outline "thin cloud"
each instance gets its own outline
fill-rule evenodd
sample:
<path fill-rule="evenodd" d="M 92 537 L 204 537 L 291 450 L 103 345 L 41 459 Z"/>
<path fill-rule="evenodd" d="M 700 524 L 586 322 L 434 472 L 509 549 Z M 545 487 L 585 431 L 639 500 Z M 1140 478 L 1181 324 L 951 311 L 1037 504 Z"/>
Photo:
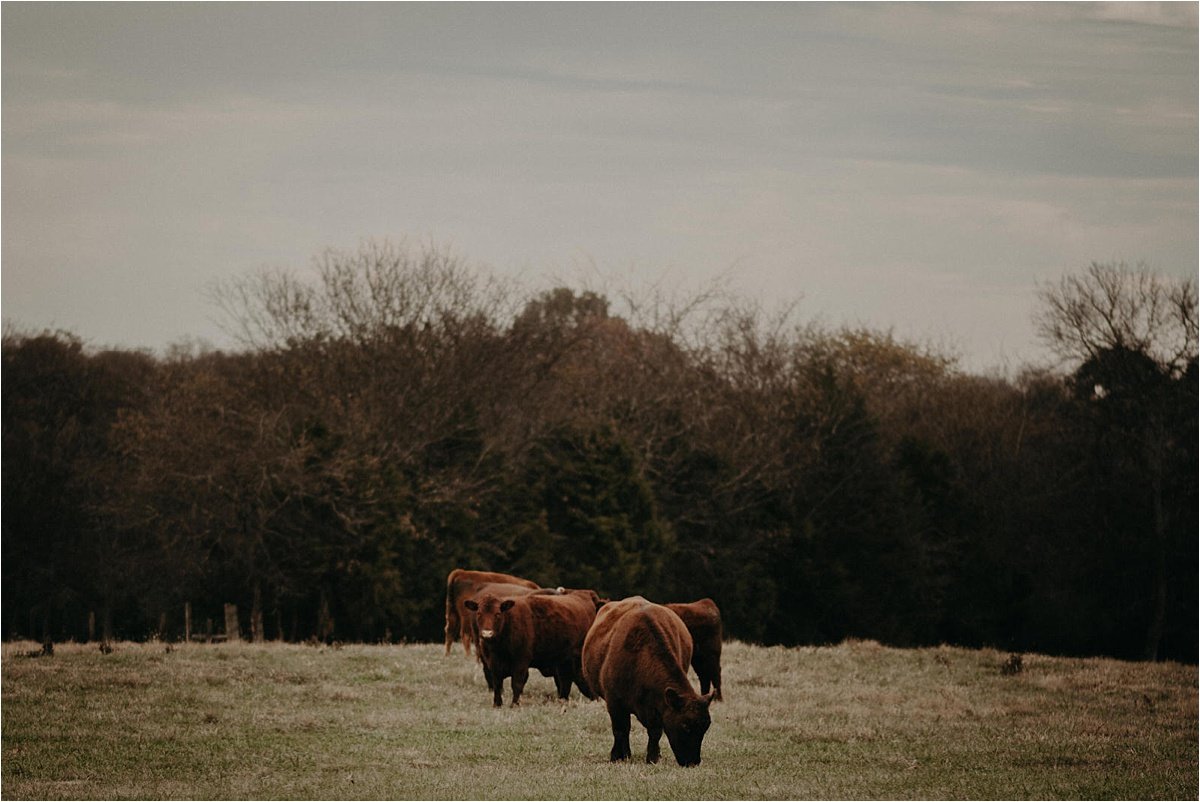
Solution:
<path fill-rule="evenodd" d="M 266 264 L 303 266 L 320 248 L 406 234 L 453 242 L 465 255 L 509 271 L 555 272 L 581 260 L 605 269 L 629 268 L 649 277 L 679 271 L 700 282 L 735 266 L 739 290 L 767 298 L 806 296 L 827 316 L 914 328 L 963 323 L 940 308 L 952 292 L 982 320 L 995 286 L 1004 286 L 1006 315 L 1031 281 L 1114 255 L 1190 272 L 1196 261 L 1196 39 L 1174 5 L 1152 11 L 1076 4 L 487 5 L 367 4 L 354 6 L 19 4 L 5 7 L 3 28 L 4 316 L 55 320 L 102 341 L 159 346 L 185 335 L 214 336 L 200 288 L 209 280 Z M 993 333 L 971 327 L 944 332 L 986 362 Z M 1024 310 L 1003 336 L 1009 345 L 1030 339 Z"/>

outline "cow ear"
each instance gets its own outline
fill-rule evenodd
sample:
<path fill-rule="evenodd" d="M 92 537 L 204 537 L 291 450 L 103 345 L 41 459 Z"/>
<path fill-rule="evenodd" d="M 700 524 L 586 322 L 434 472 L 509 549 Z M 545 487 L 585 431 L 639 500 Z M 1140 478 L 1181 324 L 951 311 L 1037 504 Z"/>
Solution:
<path fill-rule="evenodd" d="M 506 612 L 514 606 L 515 600 L 509 599 L 502 602 L 499 608 L 501 612 Z"/>
<path fill-rule="evenodd" d="M 465 608 L 474 611 L 478 611 L 478 605 L 476 601 L 469 599 L 463 602 Z"/>
<path fill-rule="evenodd" d="M 665 698 L 667 703 L 673 710 L 678 711 L 682 709 L 684 705 L 684 700 L 677 690 L 669 686 L 665 691 Z"/>

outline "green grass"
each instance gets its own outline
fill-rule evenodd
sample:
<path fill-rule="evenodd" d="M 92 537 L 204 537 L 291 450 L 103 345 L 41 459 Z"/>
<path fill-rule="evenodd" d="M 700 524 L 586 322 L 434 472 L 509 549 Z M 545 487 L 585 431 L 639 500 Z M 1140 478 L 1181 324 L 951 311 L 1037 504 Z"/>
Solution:
<path fill-rule="evenodd" d="M 1197 667 L 1026 656 L 1022 674 L 1001 676 L 1002 653 L 948 648 L 897 651 L 869 642 L 849 642 L 835 647 L 784 649 L 727 643 L 723 664 L 727 701 L 714 705 L 701 767 L 680 769 L 663 741 L 663 763 L 645 765 L 645 730 L 634 722 L 634 762 L 612 765 L 606 760 L 612 740 L 604 704 L 574 698 L 564 706 L 553 698 L 553 682 L 534 673 L 521 708 L 493 709 L 476 664 L 457 651 L 446 658 L 440 645 L 313 647 L 282 644 L 190 646 L 119 644 L 106 656 L 96 646 L 59 645 L 53 657 L 29 657 L 35 643 L 5 644 L 2 655 L 2 794 L 4 798 L 525 798 L 530 799 L 923 798 L 1197 798 Z"/>

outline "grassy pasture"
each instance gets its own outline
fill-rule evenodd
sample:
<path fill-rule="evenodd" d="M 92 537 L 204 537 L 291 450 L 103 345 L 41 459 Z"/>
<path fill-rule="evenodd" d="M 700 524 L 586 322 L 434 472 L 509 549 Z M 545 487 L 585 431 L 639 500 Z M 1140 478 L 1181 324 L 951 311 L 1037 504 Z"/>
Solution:
<path fill-rule="evenodd" d="M 865 641 L 829 647 L 785 649 L 727 643 L 723 665 L 727 701 L 715 705 L 699 768 L 677 767 L 664 738 L 662 763 L 645 765 L 645 730 L 634 723 L 634 762 L 609 765 L 610 731 L 603 703 L 574 698 L 564 706 L 553 698 L 553 682 L 534 673 L 521 708 L 493 709 L 477 665 L 458 650 L 446 658 L 441 645 L 367 646 L 117 644 L 107 656 L 94 645 L 59 645 L 53 657 L 30 657 L 36 643 L 4 644 L 2 654 L 2 755 L 0 792 L 5 799 L 53 798 L 605 798 L 1197 798 L 1197 667 L 1026 655 L 1021 674 L 1002 676 L 1003 653 L 947 648 L 898 651 Z"/>

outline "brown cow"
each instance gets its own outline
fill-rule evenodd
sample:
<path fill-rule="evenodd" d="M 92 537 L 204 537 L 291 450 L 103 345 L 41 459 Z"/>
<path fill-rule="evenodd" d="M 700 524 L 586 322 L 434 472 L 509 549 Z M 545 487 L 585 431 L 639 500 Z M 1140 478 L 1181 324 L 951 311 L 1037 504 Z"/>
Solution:
<path fill-rule="evenodd" d="M 502 706 L 503 680 L 512 677 L 512 705 L 517 707 L 531 667 L 536 668 L 545 676 L 554 676 L 559 698 L 569 699 L 571 682 L 575 682 L 586 697 L 594 697 L 581 676 L 581 655 L 583 642 L 596 613 L 595 595 L 591 590 L 548 594 L 537 593 L 516 597 L 502 598 L 490 593 L 484 593 L 466 601 L 466 608 L 475 612 L 479 638 L 478 650 L 491 681 L 494 706 Z"/>
<path fill-rule="evenodd" d="M 693 653 L 691 663 L 698 676 L 701 694 L 707 694 L 711 686 L 715 693 L 714 700 L 722 701 L 721 676 L 722 626 L 719 608 L 709 597 L 694 602 L 688 603 L 671 603 L 663 605 L 679 616 L 687 628 L 693 639 Z"/>
<path fill-rule="evenodd" d="M 477 593 L 482 585 L 490 583 L 506 583 L 536 589 L 538 585 L 532 581 L 504 573 L 474 571 L 462 569 L 454 569 L 448 574 L 447 583 L 445 618 L 445 649 L 447 656 L 456 637 L 462 641 L 465 653 L 469 657 L 471 646 L 471 634 L 468 618 L 464 613 L 463 602 Z"/>
<path fill-rule="evenodd" d="M 583 653 L 584 678 L 595 693 L 606 700 L 614 740 L 609 759 L 616 761 L 630 758 L 630 714 L 635 715 L 648 731 L 647 763 L 656 763 L 660 756 L 659 740 L 665 731 L 676 760 L 682 766 L 695 766 L 701 762 L 701 743 L 710 724 L 709 707 L 713 694 L 698 695 L 688 681 L 687 669 L 692 653 L 692 638 L 678 615 L 639 596 L 605 605 L 598 613 L 585 641 Z"/>
<path fill-rule="evenodd" d="M 557 595 L 567 592 L 562 588 L 534 588 L 508 583 L 487 583 L 479 586 L 469 598 L 477 599 L 486 594 L 494 595 L 503 601 L 504 599 L 532 595 Z M 468 599 L 462 599 L 463 606 L 463 627 L 469 630 L 469 637 L 475 649 L 477 659 L 481 663 L 486 684 L 490 691 L 493 687 L 493 679 L 487 663 L 483 661 L 476 613 L 464 605 Z"/>

